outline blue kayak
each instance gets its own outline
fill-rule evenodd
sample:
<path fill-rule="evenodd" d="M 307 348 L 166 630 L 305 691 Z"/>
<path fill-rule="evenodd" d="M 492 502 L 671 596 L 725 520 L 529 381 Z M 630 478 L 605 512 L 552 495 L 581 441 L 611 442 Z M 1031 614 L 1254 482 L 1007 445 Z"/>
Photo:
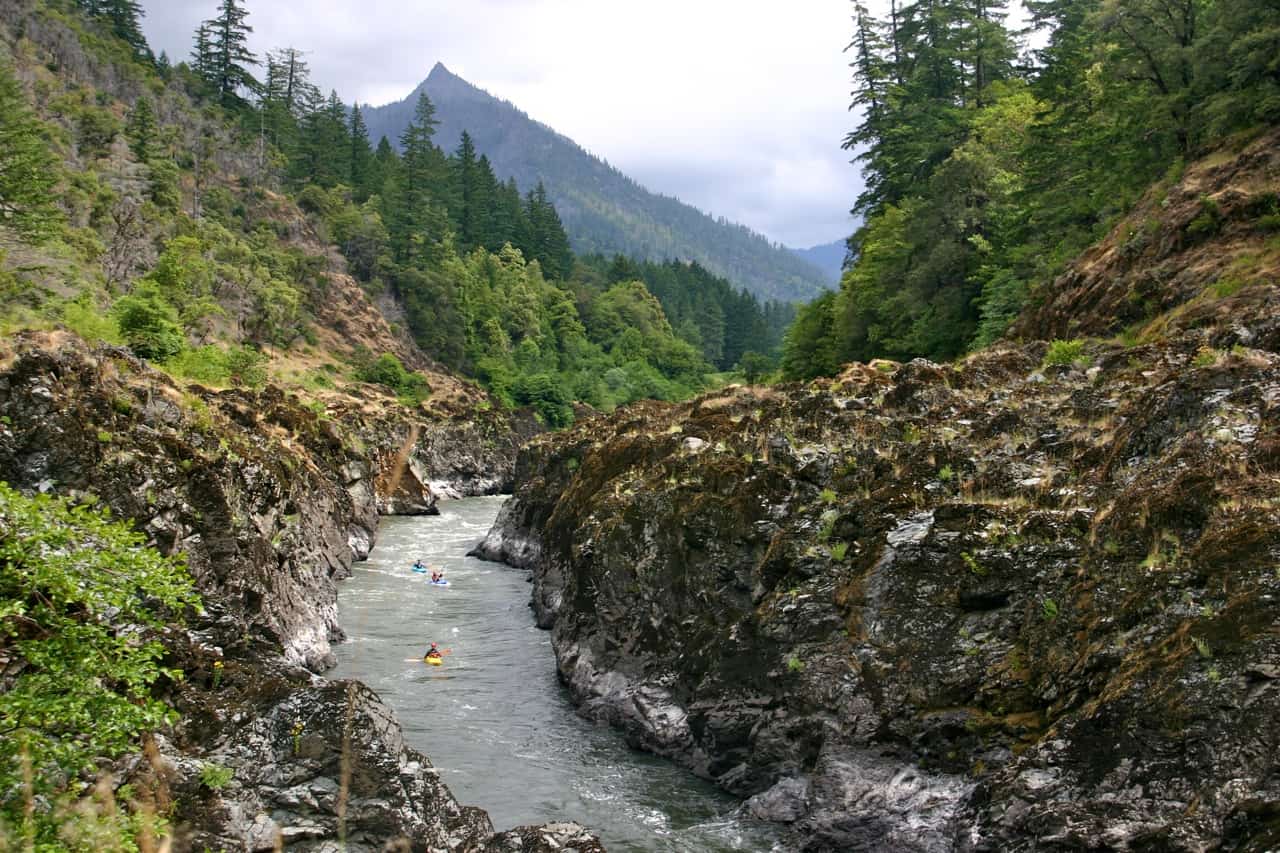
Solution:
<path fill-rule="evenodd" d="M 412 567 L 412 571 L 416 573 L 428 573 L 429 569 L 424 567 L 420 568 L 415 566 L 416 567 Z"/>
<path fill-rule="evenodd" d="M 428 581 L 429 585 L 443 586 L 446 587 L 450 585 L 449 580 L 439 580 L 437 581 Z"/>

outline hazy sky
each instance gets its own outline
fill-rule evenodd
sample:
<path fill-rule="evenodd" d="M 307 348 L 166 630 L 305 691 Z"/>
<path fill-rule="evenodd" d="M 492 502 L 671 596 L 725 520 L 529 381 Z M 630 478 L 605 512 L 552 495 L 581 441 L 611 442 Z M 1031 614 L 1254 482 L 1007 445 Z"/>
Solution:
<path fill-rule="evenodd" d="M 848 58 L 843 52 L 851 33 L 849 0 L 649 0 L 643 3 L 588 0 L 247 0 L 255 51 L 289 45 L 308 50 L 314 78 L 323 90 L 336 89 L 345 101 L 379 104 L 405 97 L 438 62 L 568 136 L 653 190 L 676 196 L 712 214 L 749 225 L 773 239 L 798 248 L 844 238 L 851 229 L 848 212 L 860 188 L 860 178 L 839 143 L 850 127 Z M 214 12 L 217 0 L 144 0 L 146 32 L 155 50 L 166 49 L 175 60 L 188 57 L 194 27 Z"/>

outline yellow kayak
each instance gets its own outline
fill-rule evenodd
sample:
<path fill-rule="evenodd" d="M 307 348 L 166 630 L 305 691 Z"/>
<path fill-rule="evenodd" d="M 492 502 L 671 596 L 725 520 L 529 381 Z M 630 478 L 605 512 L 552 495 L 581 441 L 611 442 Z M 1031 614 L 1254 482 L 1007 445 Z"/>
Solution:
<path fill-rule="evenodd" d="M 424 657 L 423 659 L 425 663 L 434 666 L 443 666 L 443 657 Z"/>

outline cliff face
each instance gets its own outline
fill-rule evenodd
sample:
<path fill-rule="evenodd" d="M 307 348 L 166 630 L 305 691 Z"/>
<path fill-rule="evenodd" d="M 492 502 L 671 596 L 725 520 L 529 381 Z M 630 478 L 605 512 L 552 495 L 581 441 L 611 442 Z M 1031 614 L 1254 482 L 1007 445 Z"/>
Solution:
<path fill-rule="evenodd" d="M 637 746 L 671 757 L 745 798 L 749 814 L 794 825 L 797 845 L 809 850 L 1266 849 L 1280 843 L 1280 633 L 1280 491 L 1280 355 L 1261 350 L 1212 351 L 1208 334 L 1139 348 L 1097 345 L 1088 366 L 1043 367 L 1044 344 L 989 352 L 950 367 L 922 362 L 854 366 L 830 384 L 765 390 L 737 388 L 680 406 L 641 405 L 531 443 L 517 464 L 519 489 L 480 552 L 533 568 L 535 610 L 552 633 L 561 675 L 585 715 L 618 725 Z"/>
<path fill-rule="evenodd" d="M 204 600 L 205 611 L 165 637 L 169 664 L 185 672 L 185 680 L 164 687 L 183 716 L 178 726 L 155 737 L 154 748 L 116 768 L 118 780 L 152 791 L 158 805 L 171 804 L 181 849 L 323 849 L 342 838 L 350 850 L 377 850 L 399 837 L 413 850 L 554 850 L 576 837 L 587 851 L 598 849 L 581 828 L 567 824 L 496 835 L 485 813 L 458 805 L 425 757 L 405 747 L 391 711 L 368 689 L 353 683 L 328 684 L 314 675 L 330 665 L 330 643 L 341 637 L 336 604 L 337 583 L 374 543 L 379 507 L 394 504 L 386 487 L 392 467 L 416 456 L 415 444 L 398 454 L 405 431 L 430 437 L 429 471 L 462 492 L 476 484 L 449 479 L 483 459 L 499 470 L 517 441 L 499 413 L 467 423 L 460 415 L 441 419 L 372 401 L 369 417 L 352 423 L 330 418 L 271 386 L 260 392 L 181 389 L 122 349 L 90 348 L 66 333 L 25 333 L 0 346 L 0 478 L 17 488 L 95 499 L 145 532 L 162 552 L 184 554 Z M 211 765 L 232 771 L 225 785 L 212 786 L 203 774 Z M 419 496 L 429 510 L 435 496 L 423 486 Z M 524 849 L 513 845 L 523 832 L 530 839 Z"/>

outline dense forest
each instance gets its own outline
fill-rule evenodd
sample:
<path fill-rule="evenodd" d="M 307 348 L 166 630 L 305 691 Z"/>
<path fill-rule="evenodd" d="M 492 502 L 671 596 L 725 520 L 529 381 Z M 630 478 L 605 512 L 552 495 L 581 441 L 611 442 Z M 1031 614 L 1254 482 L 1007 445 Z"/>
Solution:
<path fill-rule="evenodd" d="M 1280 119 L 1280 5 L 1252 0 L 1031 0 L 1025 4 L 1042 47 L 1026 55 L 1001 0 L 891 0 L 887 17 L 881 17 L 855 2 L 851 52 L 859 124 L 845 141 L 865 171 L 866 186 L 853 211 L 866 221 L 848 244 L 857 258 L 838 291 L 803 307 L 786 340 L 785 374 L 797 378 L 831 374 L 842 362 L 880 357 L 948 359 L 998 339 L 1029 299 L 1037 298 L 1071 258 L 1099 237 L 1157 181 L 1175 182 L 1188 159 L 1236 136 L 1242 140 Z M 1215 226 L 1213 206 L 1205 202 L 1204 229 Z"/>
<path fill-rule="evenodd" d="M 13 74 L 0 67 L 0 96 L 12 121 L 2 130 L 15 160 L 0 177 L 7 220 L 27 237 L 87 258 L 119 252 L 121 261 L 97 290 L 67 299 L 10 284 L 14 304 L 53 313 L 88 337 L 125 342 L 140 355 L 183 375 L 207 381 L 261 374 L 261 344 L 287 348 L 310 338 L 309 317 L 324 294 L 318 260 L 292 246 L 271 197 L 282 188 L 294 197 L 321 241 L 337 246 L 349 271 L 372 295 L 393 295 L 417 344 L 431 359 L 481 381 L 504 405 L 530 405 L 552 427 L 570 423 L 575 401 L 605 409 L 641 398 L 678 399 L 708 386 L 719 372 L 738 370 L 753 380 L 776 366 L 792 308 L 760 301 L 694 263 L 575 257 L 548 188 L 499 180 L 489 159 L 464 131 L 452 152 L 437 146 L 438 113 L 425 91 L 419 93 L 412 118 L 395 141 L 371 138 L 362 108 L 316 88 L 303 50 L 287 46 L 257 57 L 248 49 L 249 11 L 240 0 L 222 0 L 194 34 L 190 60 L 175 64 L 164 53 L 154 57 L 139 29 L 140 6 L 131 0 L 48 2 L 50 13 L 76 8 L 94 23 L 84 36 L 102 50 L 131 62 L 141 91 L 123 117 L 80 93 L 47 105 L 72 136 L 40 120 Z M 372 352 L 355 370 L 414 396 L 414 383 Z M 217 175 L 219 162 L 238 153 L 241 177 L 230 186 Z M 204 129 L 192 138 L 178 103 L 200 107 Z M 73 192 L 57 205 L 48 190 L 62 180 Z M 90 169 L 62 171 L 59 159 L 77 159 Z M 79 252 L 77 244 L 105 239 L 112 245 Z"/>

